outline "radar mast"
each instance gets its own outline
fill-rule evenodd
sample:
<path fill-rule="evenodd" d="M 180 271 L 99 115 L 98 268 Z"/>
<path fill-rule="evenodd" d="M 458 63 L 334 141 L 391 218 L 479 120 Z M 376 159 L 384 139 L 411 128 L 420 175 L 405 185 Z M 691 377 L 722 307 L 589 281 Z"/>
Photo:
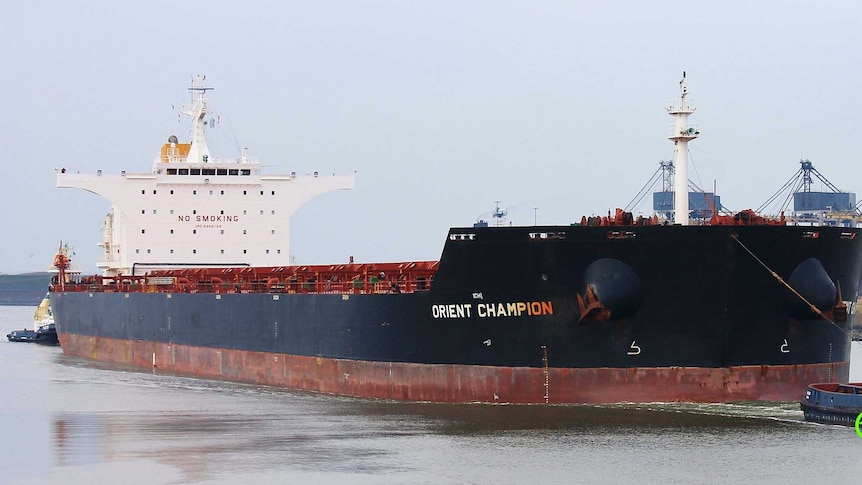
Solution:
<path fill-rule="evenodd" d="M 674 224 L 689 225 L 688 158 L 688 141 L 695 139 L 699 134 L 697 127 L 688 123 L 688 116 L 694 112 L 695 108 L 690 104 L 690 100 L 686 100 L 687 92 L 685 70 L 682 77 L 679 83 L 680 87 L 680 99 L 672 101 L 667 109 L 669 114 L 675 118 L 672 134 L 669 138 L 675 143 L 674 164 Z"/>

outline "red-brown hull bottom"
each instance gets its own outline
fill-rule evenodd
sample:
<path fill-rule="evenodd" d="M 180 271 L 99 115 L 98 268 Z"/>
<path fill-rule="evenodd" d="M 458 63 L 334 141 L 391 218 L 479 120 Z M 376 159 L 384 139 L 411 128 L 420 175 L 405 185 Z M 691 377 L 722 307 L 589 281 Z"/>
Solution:
<path fill-rule="evenodd" d="M 132 341 L 61 333 L 59 339 L 65 354 L 103 361 L 147 367 L 155 366 L 161 370 L 223 380 L 255 383 L 339 395 L 398 400 L 444 402 L 533 403 L 591 403 L 684 401 L 699 402 L 726 402 L 747 400 L 796 401 L 803 398 L 808 384 L 815 382 L 847 381 L 849 374 L 849 361 L 826 364 L 741 366 L 725 368 L 672 367 L 650 368 L 562 368 L 500 367 L 448 364 L 430 364 L 374 362 L 188 346 L 144 341 Z"/>

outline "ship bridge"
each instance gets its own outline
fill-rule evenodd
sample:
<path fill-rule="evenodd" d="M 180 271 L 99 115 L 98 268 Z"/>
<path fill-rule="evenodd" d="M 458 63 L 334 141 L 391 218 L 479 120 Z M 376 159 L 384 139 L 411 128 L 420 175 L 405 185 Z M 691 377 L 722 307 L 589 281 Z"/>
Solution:
<path fill-rule="evenodd" d="M 207 147 L 204 116 L 208 110 L 203 77 L 195 77 L 192 83 L 192 109 L 181 112 L 192 118 L 192 142 L 181 144 L 175 134 L 161 147 L 150 172 L 132 172 L 81 174 L 62 168 L 57 169 L 57 186 L 63 188 L 80 188 L 99 195 L 112 203 L 112 207 L 103 224 L 100 246 L 103 252 L 99 267 L 106 276 L 129 275 L 138 268 L 215 267 L 276 266 L 288 263 L 290 255 L 290 217 L 310 199 L 331 191 L 354 188 L 355 176 L 315 171 L 311 173 L 264 174 L 260 163 L 249 159 L 244 151 L 237 159 L 219 160 L 212 158 Z"/>

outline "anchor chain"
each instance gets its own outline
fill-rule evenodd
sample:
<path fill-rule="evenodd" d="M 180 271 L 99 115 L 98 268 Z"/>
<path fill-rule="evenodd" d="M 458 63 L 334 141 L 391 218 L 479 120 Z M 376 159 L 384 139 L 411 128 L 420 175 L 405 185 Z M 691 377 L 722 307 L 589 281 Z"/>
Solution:
<path fill-rule="evenodd" d="M 733 239 L 750 255 L 764 268 L 780 283 L 793 293 L 797 297 L 807 305 L 808 305 L 812 312 L 819 316 L 824 320 L 828 322 L 845 334 L 850 334 L 850 332 L 837 325 L 833 320 L 828 317 L 814 305 L 810 302 L 765 263 L 756 255 L 741 241 L 739 239 L 737 234 L 731 234 L 731 238 Z"/>

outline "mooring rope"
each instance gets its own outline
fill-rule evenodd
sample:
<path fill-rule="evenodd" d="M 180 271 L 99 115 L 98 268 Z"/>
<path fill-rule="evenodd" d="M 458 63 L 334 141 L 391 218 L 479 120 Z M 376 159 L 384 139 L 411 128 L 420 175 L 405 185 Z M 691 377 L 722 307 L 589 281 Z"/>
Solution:
<path fill-rule="evenodd" d="M 779 275 L 768 266 L 743 243 L 739 239 L 737 234 L 731 234 L 731 237 L 777 280 L 807 305 L 812 311 L 823 319 L 831 324 L 844 333 L 852 336 L 851 332 L 840 327 L 831 319 L 826 316 L 822 311 L 810 302 L 790 285 Z"/>

